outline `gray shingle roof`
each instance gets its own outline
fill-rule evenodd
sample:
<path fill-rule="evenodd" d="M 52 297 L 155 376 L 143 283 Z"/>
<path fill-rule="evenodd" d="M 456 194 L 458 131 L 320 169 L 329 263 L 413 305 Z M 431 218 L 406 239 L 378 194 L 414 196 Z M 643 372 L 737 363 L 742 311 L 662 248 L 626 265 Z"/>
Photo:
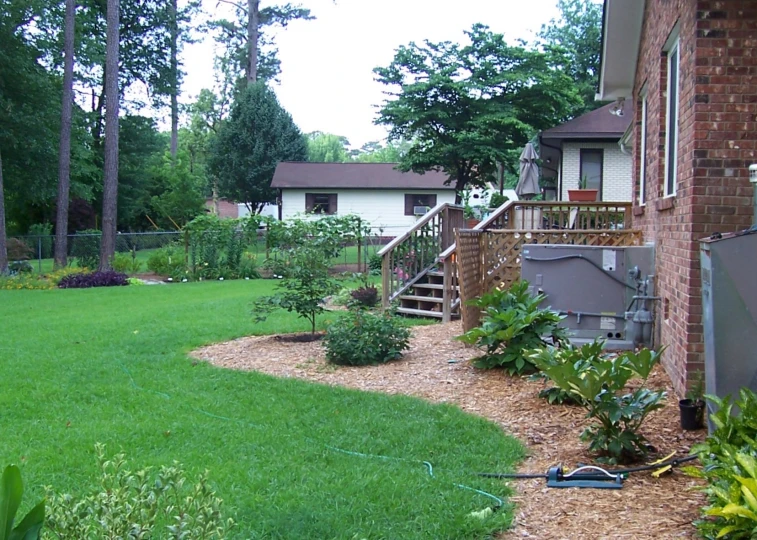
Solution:
<path fill-rule="evenodd" d="M 277 167 L 271 184 L 271 188 L 284 188 L 377 189 L 427 189 L 431 190 L 454 189 L 453 186 L 445 186 L 444 182 L 449 178 L 443 172 L 428 172 L 421 174 L 410 172 L 405 173 L 395 169 L 396 163 L 327 163 L 305 162 L 280 162 Z"/>

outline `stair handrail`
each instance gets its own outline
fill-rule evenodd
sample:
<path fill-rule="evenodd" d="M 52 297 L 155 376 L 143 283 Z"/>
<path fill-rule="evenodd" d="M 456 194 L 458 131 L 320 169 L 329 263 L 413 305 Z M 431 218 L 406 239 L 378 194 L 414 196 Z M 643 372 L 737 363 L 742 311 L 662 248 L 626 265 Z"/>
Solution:
<path fill-rule="evenodd" d="M 382 259 L 382 305 L 387 308 L 389 303 L 412 285 L 422 273 L 437 264 L 439 253 L 454 243 L 454 234 L 452 228 L 456 219 L 452 219 L 453 214 L 460 217 L 461 223 L 463 207 L 447 202 L 438 204 L 428 212 L 409 229 L 401 235 L 395 238 L 380 250 L 378 254 Z M 395 252 L 405 248 L 412 256 L 412 261 L 394 259 Z M 416 253 L 416 249 L 420 244 L 424 248 L 420 254 Z M 395 270 L 399 270 L 403 275 L 395 275 Z M 404 275 L 410 273 L 405 270 L 411 270 L 413 275 Z M 394 268 L 397 264 L 401 268 Z"/>

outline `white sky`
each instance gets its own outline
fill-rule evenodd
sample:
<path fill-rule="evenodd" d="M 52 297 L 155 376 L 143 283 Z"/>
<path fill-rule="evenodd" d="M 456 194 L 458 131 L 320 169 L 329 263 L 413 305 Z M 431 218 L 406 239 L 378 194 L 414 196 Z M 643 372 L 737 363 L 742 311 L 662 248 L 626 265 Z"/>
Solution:
<path fill-rule="evenodd" d="M 555 0 L 336 0 L 301 0 L 302 6 L 310 8 L 316 20 L 295 22 L 275 36 L 281 62 L 280 84 L 275 84 L 274 88 L 283 107 L 287 109 L 303 132 L 321 131 L 346 136 L 354 148 L 369 141 L 382 139 L 387 135 L 384 128 L 373 124 L 376 114 L 376 106 L 383 102 L 383 86 L 374 80 L 373 67 L 389 65 L 397 47 L 413 41 L 464 41 L 463 32 L 478 22 L 486 24 L 494 31 L 503 33 L 509 42 L 521 38 L 531 41 L 542 24 L 558 16 Z M 184 102 L 191 102 L 202 88 L 211 88 L 213 81 L 213 39 L 208 35 L 203 42 L 187 46 L 184 52 L 184 63 L 187 74 L 183 88 Z M 225 8 L 216 8 L 216 0 L 204 0 L 205 10 L 230 16 Z M 261 7 L 275 3 L 271 0 L 262 0 Z"/>

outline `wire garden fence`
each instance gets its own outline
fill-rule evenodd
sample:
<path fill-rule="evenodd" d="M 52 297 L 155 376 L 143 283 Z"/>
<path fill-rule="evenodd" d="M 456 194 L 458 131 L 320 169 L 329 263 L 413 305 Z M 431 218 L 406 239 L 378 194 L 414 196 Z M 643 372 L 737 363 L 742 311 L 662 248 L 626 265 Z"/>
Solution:
<path fill-rule="evenodd" d="M 193 270 L 207 258 L 220 257 L 228 246 L 219 247 L 209 231 L 198 238 L 195 232 L 193 237 L 186 231 L 150 231 L 152 232 L 118 233 L 116 240 L 116 256 L 129 256 L 133 262 L 132 269 L 140 268 L 142 272 L 147 271 L 147 262 L 152 254 L 161 248 L 174 247 L 176 253 L 181 253 L 187 265 Z M 8 259 L 12 269 L 23 266 L 26 270 L 42 274 L 53 271 L 53 257 L 56 239 L 54 235 L 26 235 L 8 237 Z M 369 236 L 358 242 L 345 243 L 339 256 L 331 260 L 334 266 L 354 267 L 359 271 L 368 270 L 372 256 L 388 242 L 389 238 L 378 236 Z M 95 267 L 99 259 L 100 233 L 87 232 L 67 235 L 67 253 L 69 265 Z M 260 265 L 270 257 L 275 257 L 267 245 L 265 230 L 259 230 L 256 236 L 244 235 L 241 231 L 235 236 L 241 254 L 256 259 Z"/>

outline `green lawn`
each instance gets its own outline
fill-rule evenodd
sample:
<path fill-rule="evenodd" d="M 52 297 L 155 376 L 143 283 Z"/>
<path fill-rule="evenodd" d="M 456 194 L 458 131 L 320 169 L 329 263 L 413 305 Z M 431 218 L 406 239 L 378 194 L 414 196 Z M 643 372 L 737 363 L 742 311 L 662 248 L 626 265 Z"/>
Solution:
<path fill-rule="evenodd" d="M 455 485 L 461 484 L 503 497 L 508 493 L 500 481 L 476 477 L 475 471 L 508 471 L 523 454 L 522 446 L 488 421 L 464 413 L 452 406 L 431 405 L 414 398 L 367 393 L 216 368 L 189 360 L 185 352 L 203 344 L 254 334 L 305 330 L 306 323 L 286 313 L 254 326 L 248 308 L 253 296 L 270 292 L 270 280 L 257 280 L 80 290 L 0 291 L 0 409 L 4 412 L 0 464 L 19 463 L 27 489 L 24 506 L 42 494 L 41 485 L 49 484 L 59 491 L 81 493 L 96 482 L 95 442 L 104 442 L 110 452 L 125 451 L 133 469 L 182 461 L 192 479 L 207 467 L 211 481 L 238 523 L 235 538 L 367 538 L 482 538 L 509 525 L 510 512 L 499 512 L 482 520 L 467 515 L 493 504 L 490 498 Z M 389 456 L 410 461 L 387 460 L 341 453 L 330 447 L 366 454 Z M 420 461 L 433 463 L 433 478 Z"/>

